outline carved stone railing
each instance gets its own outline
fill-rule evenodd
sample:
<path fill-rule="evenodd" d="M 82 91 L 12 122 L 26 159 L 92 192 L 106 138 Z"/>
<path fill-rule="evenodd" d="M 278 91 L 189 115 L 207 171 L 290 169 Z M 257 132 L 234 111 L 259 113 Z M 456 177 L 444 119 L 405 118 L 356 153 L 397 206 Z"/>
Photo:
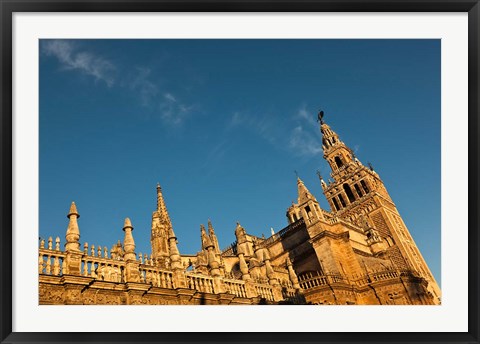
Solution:
<path fill-rule="evenodd" d="M 382 270 L 359 275 L 355 275 L 347 281 L 345 276 L 338 274 L 320 274 L 319 272 L 307 273 L 299 276 L 299 283 L 302 289 L 309 289 L 321 286 L 326 286 L 339 283 L 345 283 L 347 282 L 355 285 L 359 287 L 365 286 L 373 283 L 401 278 L 399 276 L 412 276 L 411 271 L 399 271 L 389 269 L 391 270 Z"/>
<path fill-rule="evenodd" d="M 57 276 L 61 276 L 65 270 L 65 254 L 61 251 L 45 249 L 40 249 L 39 251 L 38 270 L 39 274 L 43 274 Z"/>
<path fill-rule="evenodd" d="M 145 264 L 140 264 L 139 267 L 140 277 L 140 281 L 144 283 L 151 284 L 156 287 L 166 288 L 170 289 L 175 288 L 173 277 L 173 272 L 164 270 L 157 267 Z"/>
<path fill-rule="evenodd" d="M 54 246 L 52 238 L 49 238 L 47 248 L 44 240 L 41 240 L 39 251 L 38 270 L 40 275 L 60 276 L 65 275 L 74 275 L 86 277 L 99 281 L 122 283 L 132 282 L 149 284 L 155 287 L 170 289 L 175 289 L 179 286 L 200 292 L 213 294 L 228 293 L 240 298 L 246 298 L 259 297 L 269 301 L 277 302 L 284 298 L 293 299 L 296 293 L 290 281 L 279 279 L 280 285 L 274 286 L 270 285 L 268 279 L 256 279 L 252 276 L 252 280 L 246 281 L 229 277 L 215 277 L 182 270 L 170 270 L 168 266 L 159 267 L 152 256 L 148 257 L 139 253 L 137 259 L 125 261 L 122 253 L 116 253 L 113 249 L 109 252 L 106 247 L 98 246 L 99 247 L 84 245 L 82 251 L 72 250 L 64 252 L 60 251 L 60 239 L 56 238 Z M 277 273 L 287 274 L 287 270 L 281 266 L 275 269 Z"/>
<path fill-rule="evenodd" d="M 225 279 L 224 280 L 225 288 L 227 292 L 228 293 L 236 295 L 237 297 L 241 297 L 246 298 L 247 296 L 246 288 L 245 286 L 245 282 L 241 280 Z"/>
<path fill-rule="evenodd" d="M 91 277 L 99 280 L 120 283 L 125 282 L 125 278 L 124 274 L 125 268 L 125 262 L 118 260 L 114 260 L 109 258 L 97 257 L 93 256 L 83 255 L 81 259 L 81 267 L 82 275 L 87 277 Z"/>
<path fill-rule="evenodd" d="M 263 284 L 265 285 L 255 284 L 254 287 L 256 294 L 260 297 L 265 299 L 269 301 L 274 301 L 274 297 L 272 287 L 269 285 Z"/>
<path fill-rule="evenodd" d="M 44 274 L 48 275 L 59 276 L 63 275 L 65 268 L 65 256 L 64 252 L 60 251 L 60 239 L 58 236 L 55 240 L 55 247 L 53 247 L 53 238 L 49 236 L 46 247 L 45 240 L 41 238 L 39 250 L 38 269 L 39 274 Z"/>
<path fill-rule="evenodd" d="M 299 276 L 299 284 L 302 289 L 309 289 L 321 286 L 331 285 L 332 284 L 345 282 L 345 278 L 339 274 L 326 274 L 324 275 L 317 272 L 313 273 L 307 273 Z"/>
<path fill-rule="evenodd" d="M 188 289 L 192 289 L 205 293 L 216 293 L 214 286 L 213 279 L 212 277 L 201 275 L 190 273 L 186 273 L 187 285 Z"/>

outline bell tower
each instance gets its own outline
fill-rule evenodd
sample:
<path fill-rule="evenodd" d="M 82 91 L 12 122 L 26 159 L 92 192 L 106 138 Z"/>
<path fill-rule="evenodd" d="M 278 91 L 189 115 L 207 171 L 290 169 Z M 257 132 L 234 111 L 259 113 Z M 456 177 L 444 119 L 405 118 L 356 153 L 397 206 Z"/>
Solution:
<path fill-rule="evenodd" d="M 415 271 L 428 282 L 428 289 L 433 295 L 435 299 L 439 302 L 441 295 L 440 289 L 409 232 L 388 192 L 385 187 L 383 182 L 371 165 L 365 166 L 359 161 L 352 151 L 339 137 L 323 119 L 324 114 L 322 110 L 318 115 L 322 138 L 323 156 L 330 166 L 331 170 L 330 176 L 332 180 L 328 179 L 328 184 L 320 175 L 320 180 L 323 191 L 333 213 L 338 217 L 363 227 L 362 223 L 366 221 L 374 225 L 371 229 L 378 233 L 379 239 L 386 243 L 386 251 L 389 258 L 399 270 L 411 270 Z"/>

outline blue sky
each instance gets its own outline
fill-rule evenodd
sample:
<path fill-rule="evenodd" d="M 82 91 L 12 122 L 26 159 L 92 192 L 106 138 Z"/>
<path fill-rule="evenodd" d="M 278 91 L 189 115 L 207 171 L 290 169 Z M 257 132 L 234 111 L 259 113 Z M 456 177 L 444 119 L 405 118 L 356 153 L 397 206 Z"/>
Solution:
<path fill-rule="evenodd" d="M 123 220 L 129 216 L 135 229 L 136 252 L 150 253 L 150 231 L 151 215 L 156 206 L 156 183 L 160 181 L 182 254 L 195 253 L 200 249 L 200 225 L 211 219 L 222 248 L 235 241 L 234 230 L 238 220 L 250 234 L 269 236 L 271 226 L 277 231 L 287 226 L 285 211 L 297 195 L 295 170 L 324 208 L 329 210 L 315 172 L 319 169 L 326 178 L 331 171 L 322 156 L 320 133 L 315 119 L 319 108 L 325 111 L 325 120 L 365 165 L 370 161 L 379 174 L 434 275 L 440 284 L 440 40 L 40 40 L 40 237 L 60 236 L 63 244 L 68 221 L 66 217 L 71 202 L 76 201 L 82 242 L 110 247 L 119 239 L 123 241 Z"/>

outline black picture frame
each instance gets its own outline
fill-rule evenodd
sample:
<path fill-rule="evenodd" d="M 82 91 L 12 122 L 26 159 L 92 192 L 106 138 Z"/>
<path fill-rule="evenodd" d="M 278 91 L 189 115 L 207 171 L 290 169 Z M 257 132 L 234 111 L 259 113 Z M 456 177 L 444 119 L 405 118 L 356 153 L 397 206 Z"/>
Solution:
<path fill-rule="evenodd" d="M 479 22 L 480 6 L 478 0 L 424 0 L 420 1 L 398 0 L 237 0 L 216 0 L 105 0 L 101 1 L 89 0 L 76 1 L 58 0 L 0 0 L 1 35 L 0 46 L 1 53 L 0 90 L 1 107 L 0 194 L 0 217 L 1 221 L 0 240 L 0 338 L 2 343 L 74 342 L 78 343 L 103 342 L 129 343 L 212 342 L 260 343 L 289 342 L 353 342 L 466 343 L 479 343 L 479 234 L 480 227 L 479 216 L 479 139 L 480 132 L 479 121 Z M 12 119 L 12 17 L 15 12 L 186 12 L 194 12 L 468 12 L 468 177 L 468 233 L 469 237 L 468 252 L 469 261 L 468 272 L 468 332 L 450 333 L 390 333 L 333 333 L 329 332 L 277 333 L 272 332 L 256 333 L 239 332 L 235 333 L 43 333 L 28 333 L 12 332 L 12 196 Z"/>

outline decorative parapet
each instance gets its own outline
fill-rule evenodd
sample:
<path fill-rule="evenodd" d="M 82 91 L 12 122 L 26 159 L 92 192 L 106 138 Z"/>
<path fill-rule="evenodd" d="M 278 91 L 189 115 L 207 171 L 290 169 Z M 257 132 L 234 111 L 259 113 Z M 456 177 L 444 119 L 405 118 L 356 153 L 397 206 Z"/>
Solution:
<path fill-rule="evenodd" d="M 276 233 L 271 236 L 262 242 L 258 244 L 258 248 L 264 248 L 268 246 L 278 240 L 284 237 L 289 233 L 290 233 L 304 225 L 305 225 L 304 219 L 300 217 L 300 219 L 292 223 L 283 229 Z"/>
<path fill-rule="evenodd" d="M 299 276 L 299 283 L 302 289 L 307 290 L 318 287 L 336 284 L 352 284 L 358 287 L 363 287 L 379 282 L 397 280 L 401 277 L 419 278 L 409 270 L 390 270 L 375 271 L 360 275 L 353 275 L 351 279 L 350 279 L 340 274 L 322 274 L 318 272 L 309 273 Z"/>
<path fill-rule="evenodd" d="M 169 290 L 178 292 L 182 290 L 191 290 L 192 292 L 210 295 L 229 294 L 231 299 L 246 299 L 240 303 L 249 304 L 255 303 L 255 299 L 262 298 L 270 302 L 279 302 L 275 297 L 275 287 L 268 284 L 268 280 L 263 281 L 257 280 L 246 281 L 238 279 L 214 277 L 187 271 L 178 271 L 186 281 L 186 285 L 182 288 L 177 285 L 176 274 L 173 270 L 161 268 L 155 265 L 155 261 L 145 255 L 141 255 L 133 261 L 138 272 L 138 279 L 130 282 L 126 273 L 128 264 L 132 264 L 132 260 L 124 261 L 123 257 L 116 254 L 112 251 L 108 251 L 106 247 L 84 245 L 84 250 L 78 252 L 80 259 L 80 274 L 67 273 L 67 252 L 60 251 L 60 243 L 58 237 L 54 249 L 51 237 L 47 248 L 45 248 L 45 240 L 41 241 L 39 251 L 38 271 L 43 283 L 42 290 L 48 286 L 63 285 L 64 278 L 77 279 L 87 286 L 94 282 L 94 288 L 98 289 L 109 290 L 105 282 L 112 282 L 124 285 L 123 289 L 129 290 L 134 285 L 149 291 L 151 287 L 163 288 L 167 294 Z M 282 283 L 284 298 L 294 298 L 297 292 L 288 282 Z M 59 298 L 57 303 L 67 302 Z M 138 297 L 142 297 L 143 291 Z M 86 287 L 82 285 L 82 290 Z"/>

